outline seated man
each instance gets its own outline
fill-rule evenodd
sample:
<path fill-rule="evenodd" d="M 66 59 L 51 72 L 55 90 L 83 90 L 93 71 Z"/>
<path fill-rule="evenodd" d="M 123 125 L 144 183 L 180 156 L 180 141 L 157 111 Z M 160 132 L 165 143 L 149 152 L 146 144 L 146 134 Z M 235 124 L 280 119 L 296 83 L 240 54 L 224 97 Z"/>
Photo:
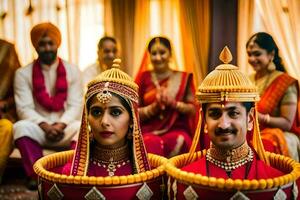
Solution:
<path fill-rule="evenodd" d="M 22 120 L 14 124 L 14 134 L 15 144 L 21 154 L 23 163 L 27 176 L 33 178 L 28 183 L 29 189 L 33 189 L 37 186 L 34 182 L 35 174 L 32 167 L 35 161 L 43 156 L 41 146 L 50 147 L 65 147 L 70 145 L 70 142 L 76 140 L 80 125 L 79 119 L 81 114 L 82 98 L 82 87 L 79 69 L 58 57 L 57 56 L 57 50 L 61 42 L 61 35 L 59 29 L 51 23 L 42 23 L 33 27 L 31 31 L 31 41 L 37 52 L 39 58 L 30 64 L 17 70 L 14 81 L 15 97 L 18 117 Z"/>
<path fill-rule="evenodd" d="M 190 199 L 198 197 L 206 199 L 291 199 L 294 194 L 296 197 L 296 192 L 292 194 L 291 184 L 299 176 L 299 172 L 296 171 L 289 174 L 291 168 L 298 168 L 299 164 L 289 158 L 279 159 L 279 155 L 271 155 L 265 153 L 259 133 L 259 128 L 257 123 L 257 113 L 255 109 L 255 103 L 260 99 L 256 88 L 245 75 L 240 72 L 236 66 L 228 64 L 231 60 L 231 54 L 226 46 L 220 57 L 225 64 L 220 65 L 206 77 L 198 89 L 197 97 L 202 105 L 202 111 L 199 115 L 203 116 L 203 121 L 199 121 L 199 130 L 202 124 L 205 137 L 208 136 L 211 142 L 209 149 L 201 154 L 194 154 L 195 148 L 199 138 L 200 130 L 196 132 L 191 149 L 188 156 L 180 156 L 186 160 L 174 158 L 175 164 L 179 159 L 181 163 L 187 163 L 179 172 L 175 173 L 167 167 L 167 171 L 171 177 L 175 178 L 179 183 L 173 182 L 173 195 L 180 199 Z M 286 173 L 291 176 L 284 181 L 280 181 Z M 193 172 L 188 176 L 183 177 L 187 172 Z M 293 163 L 288 166 L 288 162 Z M 275 159 L 277 163 L 273 163 Z"/>
<path fill-rule="evenodd" d="M 13 80 L 15 72 L 20 66 L 19 60 L 15 49 L 14 45 L 4 40 L 0 39 L 0 145 L 1 143 L 0 150 L 0 184 L 2 180 L 2 176 L 6 166 L 7 160 L 11 152 L 13 147 L 12 142 L 13 138 L 12 137 L 12 123 L 16 121 L 17 119 L 15 108 L 15 105 L 13 93 Z"/>

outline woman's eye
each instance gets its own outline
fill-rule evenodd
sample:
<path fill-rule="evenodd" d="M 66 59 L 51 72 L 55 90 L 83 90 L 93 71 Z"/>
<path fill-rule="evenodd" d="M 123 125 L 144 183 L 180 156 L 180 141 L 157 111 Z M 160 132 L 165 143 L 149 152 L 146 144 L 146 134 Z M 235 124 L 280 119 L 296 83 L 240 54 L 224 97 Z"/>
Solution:
<path fill-rule="evenodd" d="M 92 116 L 97 117 L 101 115 L 102 114 L 102 110 L 98 108 L 92 108 L 90 112 Z"/>
<path fill-rule="evenodd" d="M 116 116 L 118 116 L 122 114 L 122 111 L 119 109 L 112 109 L 111 111 L 111 115 Z"/>

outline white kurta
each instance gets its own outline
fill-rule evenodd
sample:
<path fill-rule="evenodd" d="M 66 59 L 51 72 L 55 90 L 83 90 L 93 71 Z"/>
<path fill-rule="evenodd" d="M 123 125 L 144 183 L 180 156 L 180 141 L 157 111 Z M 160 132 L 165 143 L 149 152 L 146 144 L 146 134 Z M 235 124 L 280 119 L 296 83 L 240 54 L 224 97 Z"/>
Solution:
<path fill-rule="evenodd" d="M 14 82 L 14 94 L 18 116 L 21 120 L 14 124 L 14 140 L 24 136 L 27 136 L 35 140 L 45 146 L 65 146 L 73 139 L 77 139 L 76 135 L 78 134 L 80 126 L 80 121 L 83 102 L 81 74 L 80 70 L 75 66 L 63 60 L 66 71 L 67 83 L 68 83 L 67 98 L 64 105 L 64 110 L 57 112 L 51 112 L 47 110 L 38 103 L 33 96 L 32 75 L 33 63 L 21 68 L 16 71 Z M 44 131 L 37 125 L 42 122 L 46 122 L 50 124 L 57 122 L 61 122 L 67 124 L 65 131 L 65 136 L 63 140 L 55 144 L 46 140 Z M 58 61 L 50 66 L 42 65 L 42 72 L 44 76 L 46 89 L 52 97 L 55 92 L 56 74 L 56 70 L 58 66 Z"/>

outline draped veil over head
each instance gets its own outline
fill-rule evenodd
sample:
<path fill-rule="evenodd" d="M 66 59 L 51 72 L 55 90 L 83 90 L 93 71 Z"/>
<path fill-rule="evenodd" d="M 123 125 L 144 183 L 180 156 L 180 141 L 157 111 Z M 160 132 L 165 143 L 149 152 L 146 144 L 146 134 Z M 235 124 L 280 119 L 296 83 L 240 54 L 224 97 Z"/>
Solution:
<path fill-rule="evenodd" d="M 133 159 L 132 157 L 133 163 L 134 173 L 139 173 L 144 172 L 150 169 L 149 163 L 147 157 L 147 155 L 142 137 L 141 130 L 139 125 L 138 104 L 138 86 L 134 82 L 130 76 L 119 69 L 120 59 L 115 59 L 112 68 L 103 72 L 88 84 L 88 89 L 85 96 L 85 106 L 83 110 L 82 118 L 82 122 L 79 135 L 78 141 L 73 159 L 71 171 L 71 175 L 87 176 L 87 174 L 90 152 L 91 137 L 90 132 L 88 128 L 87 113 L 87 103 L 95 94 L 102 93 L 111 92 L 121 96 L 127 101 L 128 105 L 130 105 L 133 124 L 133 137 L 128 146 L 132 147 Z"/>

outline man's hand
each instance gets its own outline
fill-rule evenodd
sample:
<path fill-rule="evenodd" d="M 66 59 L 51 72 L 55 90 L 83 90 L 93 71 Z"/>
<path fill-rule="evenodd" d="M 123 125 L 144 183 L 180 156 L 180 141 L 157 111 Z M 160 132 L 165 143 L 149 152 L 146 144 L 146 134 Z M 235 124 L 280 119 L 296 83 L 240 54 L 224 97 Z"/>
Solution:
<path fill-rule="evenodd" d="M 55 123 L 52 125 L 49 124 L 45 122 L 43 122 L 39 124 L 39 125 L 43 130 L 45 133 L 46 139 L 52 142 L 56 142 L 60 141 L 63 137 L 64 135 L 64 131 L 65 125 L 62 123 Z"/>

